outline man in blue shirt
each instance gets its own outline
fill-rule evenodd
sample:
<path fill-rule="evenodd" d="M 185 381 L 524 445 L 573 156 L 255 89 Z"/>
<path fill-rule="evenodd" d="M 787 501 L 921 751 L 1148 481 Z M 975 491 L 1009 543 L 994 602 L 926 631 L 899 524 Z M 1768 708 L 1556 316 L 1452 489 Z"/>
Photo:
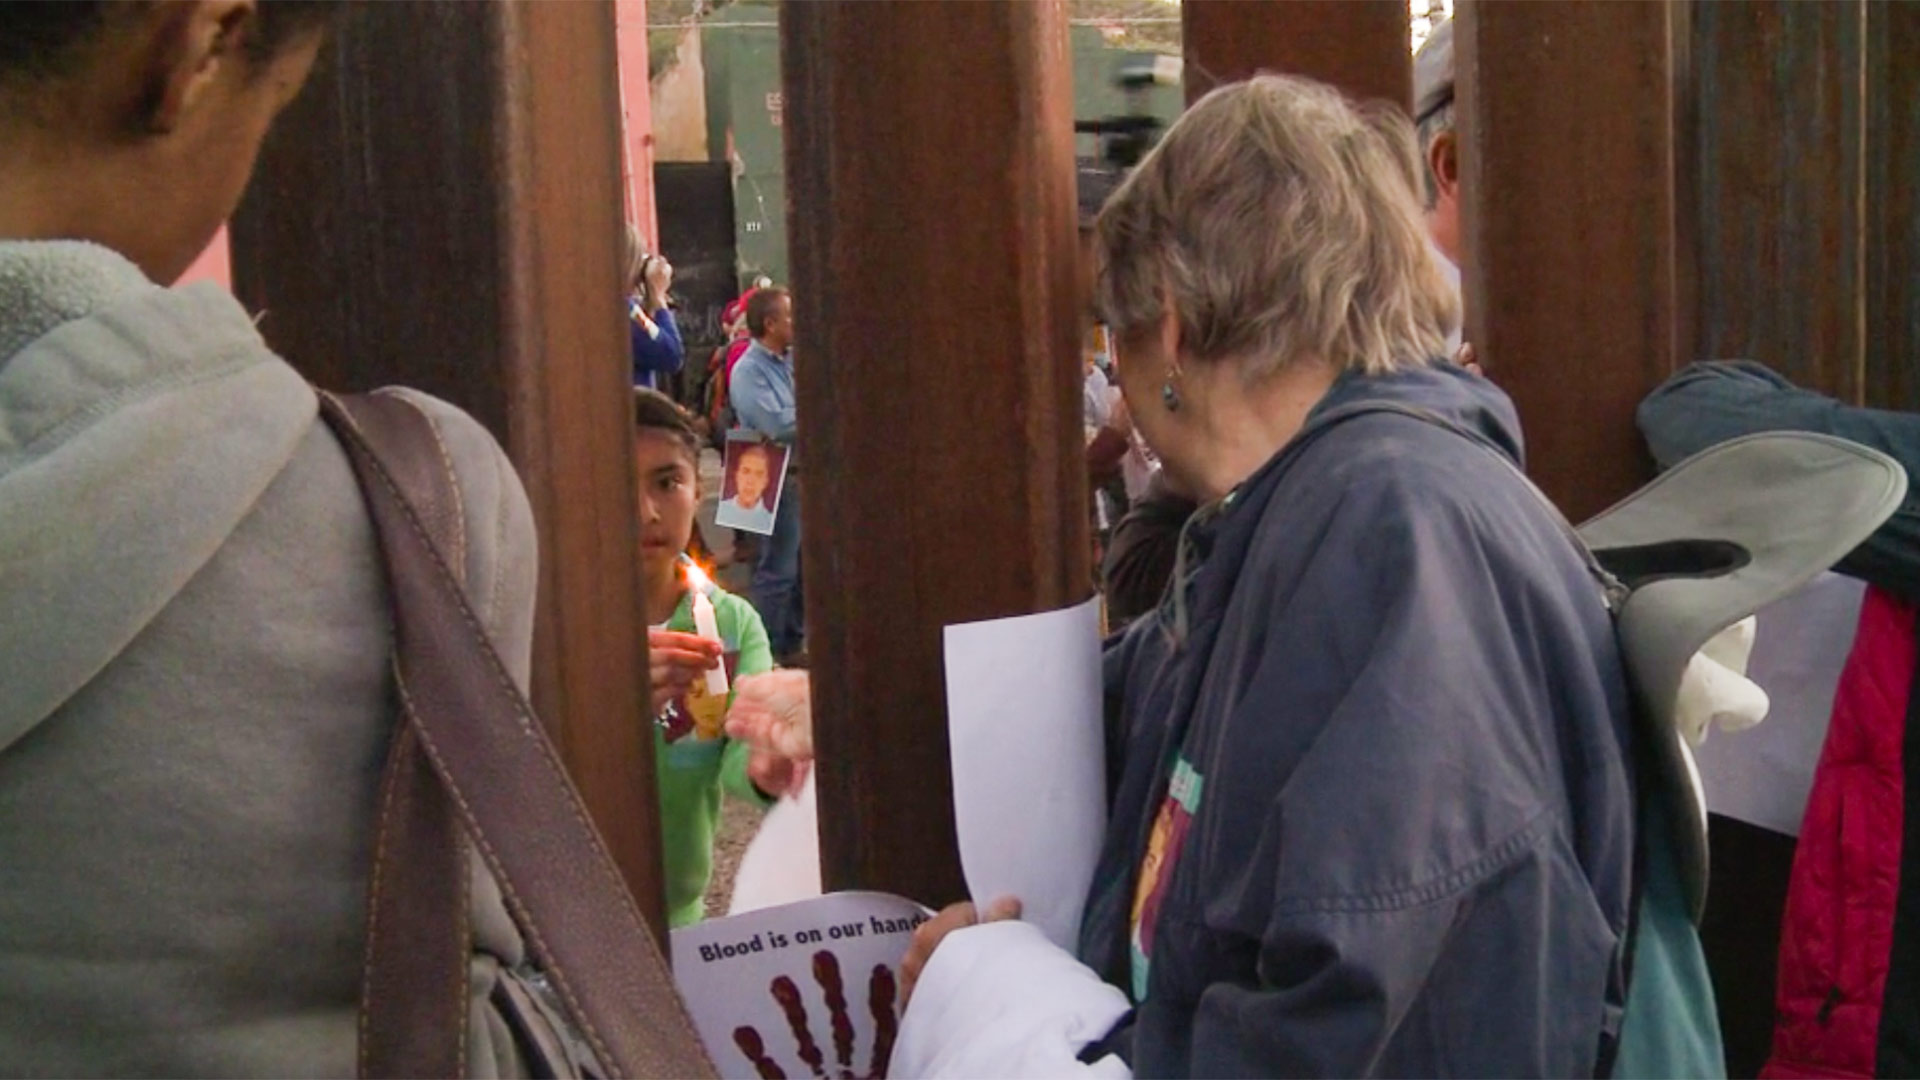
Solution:
<path fill-rule="evenodd" d="M 793 367 L 790 351 L 793 338 L 792 300 L 787 290 L 775 287 L 757 290 L 748 301 L 746 319 L 753 342 L 735 366 L 730 380 L 729 397 L 742 426 L 790 449 L 785 487 L 778 504 L 773 532 L 762 545 L 761 554 L 750 584 L 749 598 L 764 620 L 775 657 L 784 664 L 801 654 L 804 643 L 803 596 L 800 551 L 800 509 L 799 456 L 796 449 L 796 410 Z"/>

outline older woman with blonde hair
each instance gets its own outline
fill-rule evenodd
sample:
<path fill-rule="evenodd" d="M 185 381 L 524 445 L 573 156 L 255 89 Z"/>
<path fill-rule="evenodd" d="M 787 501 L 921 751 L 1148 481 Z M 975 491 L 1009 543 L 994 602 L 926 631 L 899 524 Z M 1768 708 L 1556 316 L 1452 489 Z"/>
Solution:
<path fill-rule="evenodd" d="M 1075 957 L 1047 948 L 1006 902 L 986 915 L 959 904 L 922 929 L 906 967 L 914 986 L 894 1075 L 1072 1071 L 1153 1076 L 1574 1076 L 1606 1071 L 1620 1035 L 1637 857 L 1629 696 L 1602 590 L 1559 520 L 1520 474 L 1521 438 L 1513 406 L 1493 384 L 1441 358 L 1458 306 L 1430 258 L 1416 194 L 1418 167 L 1405 117 L 1365 112 L 1313 81 L 1266 75 L 1215 91 L 1189 110 L 1108 202 L 1096 225 L 1096 307 L 1116 334 L 1118 375 L 1136 423 L 1174 483 L 1199 499 L 1166 601 L 1108 648 L 1110 821 Z M 1697 938 L 1690 949 L 1662 960 L 1698 971 Z"/>
<path fill-rule="evenodd" d="M 666 380 L 683 369 L 685 362 L 684 344 L 670 305 L 669 295 L 674 269 L 664 257 L 650 252 L 638 230 L 630 223 L 624 227 L 623 246 L 634 386 L 664 390 Z"/>

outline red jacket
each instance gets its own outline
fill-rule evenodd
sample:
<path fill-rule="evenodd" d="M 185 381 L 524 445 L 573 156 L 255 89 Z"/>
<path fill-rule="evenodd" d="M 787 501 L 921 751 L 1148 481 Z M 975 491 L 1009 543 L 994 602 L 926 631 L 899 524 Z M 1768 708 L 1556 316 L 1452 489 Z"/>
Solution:
<path fill-rule="evenodd" d="M 1796 849 L 1780 943 L 1773 1053 L 1762 1075 L 1822 1077 L 1920 1076 L 1920 720 L 1915 719 L 1916 609 L 1895 596 L 1920 596 L 1920 510 L 1912 501 L 1835 568 L 1871 585 L 1839 689 Z M 1641 403 L 1637 420 L 1663 468 L 1717 443 L 1762 431 L 1808 431 L 1837 436 L 1887 453 L 1920 477 L 1920 415 L 1848 406 L 1805 390 L 1759 365 L 1742 362 L 1690 365 Z M 1915 843 L 1905 844 L 1911 818 Z"/>
<path fill-rule="evenodd" d="M 724 367 L 724 376 L 729 384 L 734 367 L 754 341 L 750 336 L 743 336 L 736 339 L 728 345 Z"/>
<path fill-rule="evenodd" d="M 1910 713 L 1920 696 L 1914 694 L 1917 609 L 1874 587 L 1867 592 L 1853 649 L 1843 672 L 1795 854 L 1780 947 L 1773 1049 L 1762 1077 L 1870 1078 L 1920 1076 L 1920 845 L 1903 844 L 1909 815 L 1920 815 L 1920 782 L 1910 789 L 1905 780 L 1910 755 L 1920 755 L 1920 737 L 1909 745 Z"/>

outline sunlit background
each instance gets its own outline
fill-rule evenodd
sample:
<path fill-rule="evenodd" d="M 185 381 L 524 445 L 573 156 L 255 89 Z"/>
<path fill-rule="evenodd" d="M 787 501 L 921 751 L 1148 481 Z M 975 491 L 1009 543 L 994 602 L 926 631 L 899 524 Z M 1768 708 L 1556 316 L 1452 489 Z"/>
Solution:
<path fill-rule="evenodd" d="M 1411 44 L 1416 51 L 1434 27 L 1452 16 L 1453 0 L 1409 0 L 1411 19 Z"/>
<path fill-rule="evenodd" d="M 1176 53 L 1180 51 L 1179 0 L 1068 0 L 1070 20 L 1077 25 L 1090 25 L 1098 28 L 1113 47 Z M 1411 47 L 1417 50 L 1435 25 L 1452 16 L 1453 0 L 1409 0 Z"/>

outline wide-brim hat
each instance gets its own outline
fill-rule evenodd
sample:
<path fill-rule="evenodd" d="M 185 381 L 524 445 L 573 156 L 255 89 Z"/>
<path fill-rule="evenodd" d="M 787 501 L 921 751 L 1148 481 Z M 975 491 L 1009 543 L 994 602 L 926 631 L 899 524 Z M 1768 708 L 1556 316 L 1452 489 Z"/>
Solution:
<path fill-rule="evenodd" d="M 1909 483 L 1902 465 L 1882 453 L 1838 438 L 1806 433 L 1768 433 L 1732 440 L 1690 458 L 1577 529 L 1602 566 L 1630 589 L 1615 616 L 1622 654 L 1632 679 L 1655 777 L 1669 793 L 1678 856 L 1695 918 L 1704 910 L 1707 881 L 1706 806 L 1697 768 L 1675 721 L 1680 685 L 1688 664 L 1707 642 L 1729 627 L 1803 587 L 1862 543 L 1901 506 Z"/>

